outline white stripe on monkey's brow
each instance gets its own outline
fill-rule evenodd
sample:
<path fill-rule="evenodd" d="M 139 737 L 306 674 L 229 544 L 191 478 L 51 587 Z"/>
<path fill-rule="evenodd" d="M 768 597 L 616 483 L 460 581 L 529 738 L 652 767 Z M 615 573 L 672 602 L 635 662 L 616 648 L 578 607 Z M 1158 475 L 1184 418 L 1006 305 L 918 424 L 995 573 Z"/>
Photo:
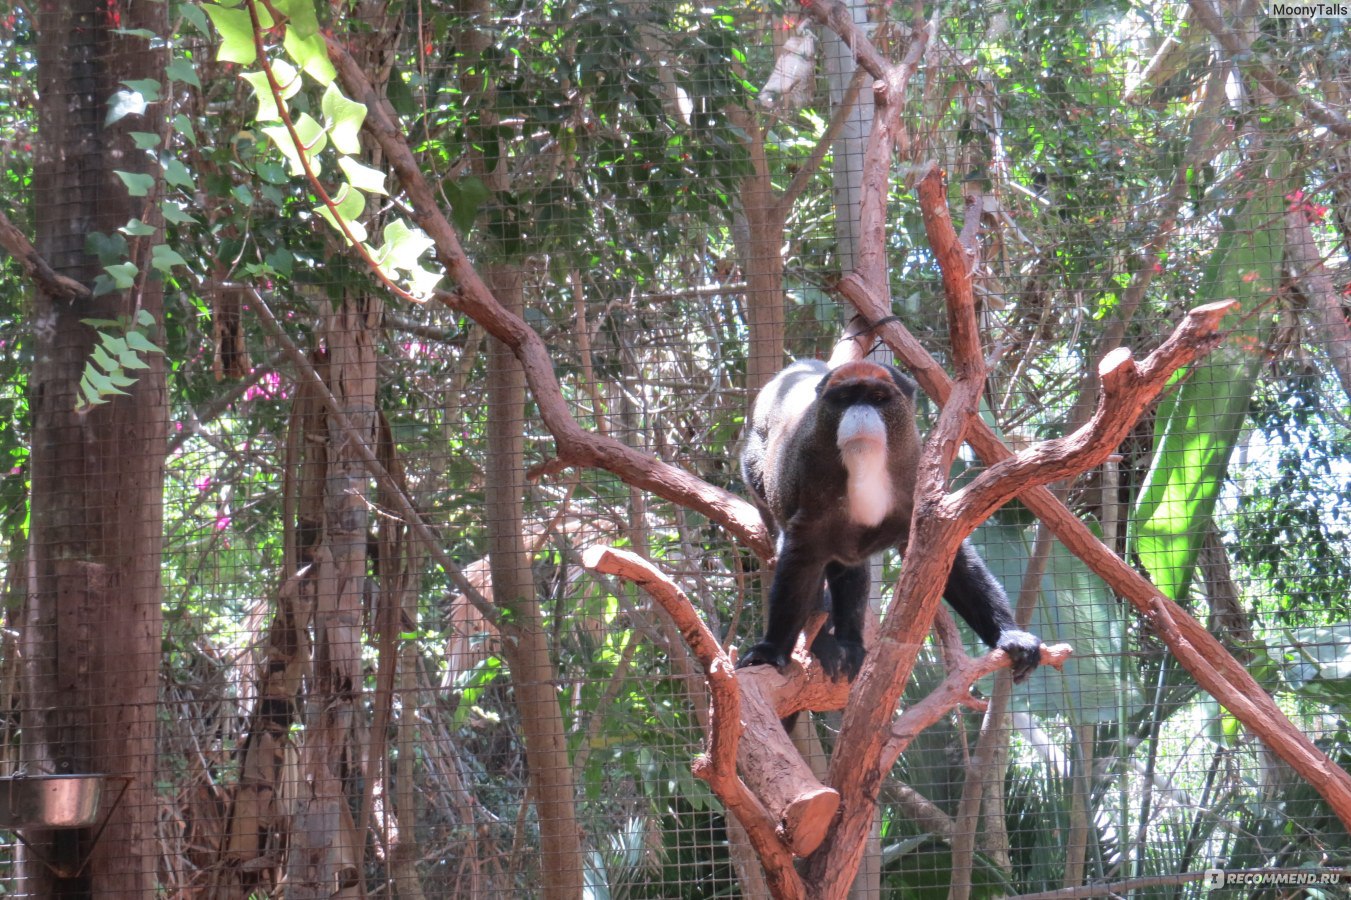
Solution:
<path fill-rule="evenodd" d="M 848 473 L 847 490 L 850 520 L 869 528 L 878 525 L 890 511 L 892 503 L 892 486 L 887 464 L 887 428 L 875 407 L 857 403 L 846 410 L 839 423 L 837 434 L 837 445 Z"/>

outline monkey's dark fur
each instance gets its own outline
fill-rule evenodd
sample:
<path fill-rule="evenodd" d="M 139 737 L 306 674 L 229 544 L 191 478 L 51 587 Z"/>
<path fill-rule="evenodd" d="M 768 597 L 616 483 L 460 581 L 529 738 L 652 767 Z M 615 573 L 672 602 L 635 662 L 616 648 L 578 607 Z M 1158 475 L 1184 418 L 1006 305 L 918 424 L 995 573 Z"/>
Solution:
<path fill-rule="evenodd" d="M 897 369 L 870 362 L 850 362 L 832 370 L 822 361 L 797 361 L 777 375 L 757 396 L 742 453 L 743 476 L 771 534 L 777 535 L 777 563 L 770 592 L 768 627 L 763 639 L 741 656 L 738 666 L 770 664 L 783 668 L 809 615 L 828 601 L 830 618 L 812 644 L 811 652 L 831 677 L 856 678 L 864 659 L 863 624 L 868 592 L 870 556 L 892 546 L 904 551 L 908 541 L 920 440 L 914 419 L 915 384 Z M 1020 682 L 1038 666 L 1041 640 L 1017 627 L 1006 594 L 969 543 L 962 542 L 944 591 L 944 597 L 988 646 L 1002 648 L 1012 657 L 1014 678 Z"/>

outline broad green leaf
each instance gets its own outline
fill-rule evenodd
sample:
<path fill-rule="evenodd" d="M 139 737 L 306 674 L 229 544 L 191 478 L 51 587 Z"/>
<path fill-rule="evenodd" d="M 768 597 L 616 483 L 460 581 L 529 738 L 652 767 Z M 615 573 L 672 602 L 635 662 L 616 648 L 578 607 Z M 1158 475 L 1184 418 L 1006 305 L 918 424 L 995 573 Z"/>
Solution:
<path fill-rule="evenodd" d="M 1284 245 L 1284 198 L 1291 186 L 1289 158 L 1282 150 L 1269 157 L 1265 178 L 1250 186 L 1250 194 L 1227 223 L 1206 268 L 1196 299 L 1196 305 L 1228 299 L 1238 300 L 1240 318 L 1227 341 L 1194 367 L 1161 401 L 1156 417 L 1154 458 L 1130 520 L 1135 524 L 1134 547 L 1157 587 L 1168 597 L 1180 601 L 1188 589 L 1206 525 L 1212 516 L 1233 451 L 1237 443 L 1275 321 L 1262 305 L 1279 289 Z"/>
<path fill-rule="evenodd" d="M 131 349 L 141 353 L 153 353 L 160 354 L 164 352 L 158 347 L 143 334 L 137 331 L 129 331 L 126 336 L 126 342 Z"/>
<path fill-rule="evenodd" d="M 104 270 L 111 278 L 115 290 L 128 290 L 134 285 L 136 276 L 138 272 L 137 266 L 133 263 L 128 261 L 123 263 L 104 266 Z"/>
<path fill-rule="evenodd" d="M 492 194 L 482 180 L 474 176 L 464 176 L 446 184 L 445 191 L 452 207 L 452 221 L 462 233 L 470 230 L 481 206 Z"/>
<path fill-rule="evenodd" d="M 406 222 L 399 218 L 388 223 L 384 228 L 382 234 L 382 248 L 385 264 L 393 269 L 411 272 L 416 266 L 419 259 L 433 245 L 433 241 L 420 229 L 410 228 Z"/>
<path fill-rule="evenodd" d="M 323 36 L 316 32 L 304 37 L 297 29 L 288 28 L 283 40 L 284 49 L 300 68 L 322 85 L 330 85 L 336 77 L 336 72 L 328 58 L 326 45 Z"/>
<path fill-rule="evenodd" d="M 161 100 L 161 84 L 157 79 L 148 79 L 125 80 L 120 82 L 131 91 L 141 96 L 146 104 Z"/>
<path fill-rule="evenodd" d="M 147 174 L 127 172 L 116 169 L 116 173 L 126 186 L 131 196 L 136 197 L 148 196 L 154 186 L 155 180 L 153 176 Z"/>
<path fill-rule="evenodd" d="M 196 223 L 196 219 L 185 211 L 182 206 L 175 202 L 169 201 L 165 201 L 160 204 L 161 211 L 166 221 L 175 225 L 192 224 Z"/>
<path fill-rule="evenodd" d="M 148 369 L 149 365 L 145 362 L 134 351 L 128 350 L 118 355 L 117 359 L 124 369 L 142 370 Z"/>
<path fill-rule="evenodd" d="M 232 9 L 216 4 L 208 4 L 203 7 L 221 36 L 221 45 L 217 52 L 217 61 L 232 62 L 247 66 L 256 62 L 256 52 L 252 24 L 248 10 L 243 8 Z M 255 4 L 261 27 L 265 29 L 271 28 L 273 24 L 272 17 L 263 4 Z"/>
<path fill-rule="evenodd" d="M 288 23 L 288 30 L 295 30 L 300 37 L 310 37 L 318 32 L 318 23 L 313 0 L 274 0 L 273 7 L 278 13 L 287 17 Z"/>
<path fill-rule="evenodd" d="M 120 390 L 112 378 L 87 365 L 81 382 L 83 389 L 86 379 L 89 387 L 93 389 L 94 399 L 90 402 L 98 402 L 108 395 L 117 395 L 128 396 L 125 391 Z"/>
<path fill-rule="evenodd" d="M 367 239 L 367 232 L 363 224 L 357 220 L 365 211 L 365 196 L 359 191 L 352 188 L 350 184 L 344 183 L 337 194 L 333 199 L 338 215 L 355 241 L 362 242 Z M 326 206 L 320 206 L 317 210 L 335 229 L 342 233 L 343 229 L 339 224 L 332 211 Z"/>
<path fill-rule="evenodd" d="M 369 194 L 388 195 L 385 186 L 385 174 L 377 169 L 364 165 L 351 156 L 343 156 L 338 159 L 338 164 L 340 168 L 355 188 Z"/>
<path fill-rule="evenodd" d="M 288 160 L 289 170 L 292 176 L 299 176 L 304 174 L 305 169 L 300 155 L 301 151 L 310 156 L 314 156 L 322 150 L 327 140 L 324 128 L 312 117 L 305 112 L 294 120 L 295 131 L 302 145 L 299 151 L 285 125 L 269 126 L 261 129 L 277 146 Z"/>
<path fill-rule="evenodd" d="M 151 150 L 159 146 L 161 138 L 159 134 L 148 132 L 138 132 L 128 132 L 138 150 Z"/>
<path fill-rule="evenodd" d="M 177 133 L 190 143 L 195 146 L 197 142 L 196 134 L 191 121 L 186 115 L 180 113 L 174 116 L 171 123 L 174 130 Z"/>
<path fill-rule="evenodd" d="M 154 268 L 166 274 L 175 266 L 187 266 L 187 262 L 181 255 L 165 244 L 157 244 L 152 249 L 152 256 L 151 263 Z"/>
<path fill-rule="evenodd" d="M 166 66 L 164 71 L 170 79 L 200 88 L 202 85 L 191 60 L 182 56 L 173 58 Z"/>
<path fill-rule="evenodd" d="M 169 158 L 164 161 L 164 181 L 169 185 L 183 188 L 191 191 L 195 186 L 195 181 L 191 171 L 179 160 L 175 158 Z"/>
<path fill-rule="evenodd" d="M 134 322 L 137 327 L 148 328 L 155 324 L 155 318 L 153 314 L 145 309 L 139 309 L 134 318 Z"/>
<path fill-rule="evenodd" d="M 117 360 L 110 356 L 102 346 L 95 345 L 89 357 L 106 372 L 113 373 L 120 371 L 121 367 Z"/>
<path fill-rule="evenodd" d="M 335 83 L 330 83 L 325 90 L 321 103 L 322 112 L 327 123 L 327 128 L 336 149 L 342 154 L 355 154 L 360 152 L 358 135 L 367 113 L 366 106 L 345 97 Z"/>
<path fill-rule="evenodd" d="M 243 74 L 239 76 L 253 87 L 258 105 L 258 110 L 255 117 L 258 122 L 279 121 L 281 116 L 266 72 L 258 71 Z M 298 70 L 285 60 L 277 60 L 270 65 L 283 100 L 288 100 L 296 95 L 304 86 Z"/>

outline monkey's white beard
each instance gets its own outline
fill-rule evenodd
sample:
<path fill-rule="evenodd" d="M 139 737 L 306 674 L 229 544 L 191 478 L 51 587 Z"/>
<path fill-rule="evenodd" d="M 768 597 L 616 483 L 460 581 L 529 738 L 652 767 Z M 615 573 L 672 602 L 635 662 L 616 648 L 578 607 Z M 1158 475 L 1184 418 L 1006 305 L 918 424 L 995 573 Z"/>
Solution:
<path fill-rule="evenodd" d="M 887 436 L 885 424 L 875 408 L 864 405 L 855 405 L 846 410 L 840 421 L 837 433 L 837 445 L 847 472 L 847 495 L 851 520 L 866 527 L 877 526 L 886 516 L 892 507 L 892 486 L 887 464 Z"/>

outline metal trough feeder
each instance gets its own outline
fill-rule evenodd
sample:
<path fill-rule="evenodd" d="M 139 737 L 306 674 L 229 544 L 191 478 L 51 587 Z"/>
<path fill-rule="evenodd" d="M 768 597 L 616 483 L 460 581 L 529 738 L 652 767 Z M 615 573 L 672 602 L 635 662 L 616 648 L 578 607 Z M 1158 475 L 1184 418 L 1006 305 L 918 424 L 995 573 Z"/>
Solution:
<path fill-rule="evenodd" d="M 0 829 L 58 829 L 87 827 L 97 823 L 105 775 L 72 774 L 68 775 L 20 775 L 0 778 Z"/>

